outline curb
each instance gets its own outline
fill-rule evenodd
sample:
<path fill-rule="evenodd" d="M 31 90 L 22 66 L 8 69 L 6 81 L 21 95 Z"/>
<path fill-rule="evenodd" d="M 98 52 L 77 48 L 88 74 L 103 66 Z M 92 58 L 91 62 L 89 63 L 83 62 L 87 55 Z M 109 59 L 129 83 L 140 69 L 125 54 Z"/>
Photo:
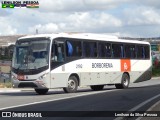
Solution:
<path fill-rule="evenodd" d="M 0 91 L 0 93 L 11 93 L 16 92 L 29 91 L 34 91 L 34 88 L 33 90 L 31 89 L 20 89 L 8 88 L 1 88 Z"/>
<path fill-rule="evenodd" d="M 153 79 L 154 80 L 160 79 L 160 77 L 152 77 L 151 80 Z"/>
<path fill-rule="evenodd" d="M 146 111 L 146 112 L 153 111 L 158 111 L 156 110 L 157 106 L 159 109 L 160 106 L 160 100 L 158 101 L 154 104 L 147 110 Z M 151 118 L 149 117 L 139 117 L 135 120 L 150 120 Z M 155 120 L 153 119 L 157 120 L 160 119 L 157 117 L 156 117 L 155 117 L 151 119 Z M 156 119 L 157 118 L 158 118 L 158 119 Z M 158 106 L 159 106 L 159 107 L 158 107 Z"/>
<path fill-rule="evenodd" d="M 147 110 L 148 111 L 158 111 L 156 110 L 155 110 L 157 106 L 160 106 L 160 100 L 158 101 Z"/>

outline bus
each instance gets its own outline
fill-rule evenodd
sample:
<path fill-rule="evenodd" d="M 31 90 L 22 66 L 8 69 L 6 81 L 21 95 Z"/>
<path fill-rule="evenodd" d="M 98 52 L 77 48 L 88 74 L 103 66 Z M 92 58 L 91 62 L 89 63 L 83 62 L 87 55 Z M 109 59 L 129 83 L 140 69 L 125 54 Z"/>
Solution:
<path fill-rule="evenodd" d="M 12 64 L 12 70 L 11 70 L 13 85 L 14 88 L 26 88 L 24 87 L 34 88 L 38 94 L 46 94 L 49 89 L 58 88 L 63 88 L 64 92 L 68 93 L 72 93 L 77 91 L 78 87 L 89 86 L 93 90 L 102 90 L 105 85 L 114 85 L 118 89 L 123 89 L 128 88 L 130 83 L 135 83 L 140 82 L 151 79 L 152 71 L 152 67 L 151 50 L 150 43 L 144 41 L 132 40 L 127 40 L 121 39 L 115 36 L 106 35 L 102 34 L 84 33 L 59 33 L 55 34 L 43 34 L 27 36 L 19 38 L 16 42 L 13 55 Z"/>

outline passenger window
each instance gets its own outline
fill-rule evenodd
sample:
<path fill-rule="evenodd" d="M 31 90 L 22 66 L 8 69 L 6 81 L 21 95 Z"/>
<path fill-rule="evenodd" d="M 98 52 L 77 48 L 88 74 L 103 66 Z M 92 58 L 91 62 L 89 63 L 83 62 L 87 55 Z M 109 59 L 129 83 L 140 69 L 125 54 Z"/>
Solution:
<path fill-rule="evenodd" d="M 81 42 L 79 41 L 68 40 L 66 43 L 66 53 L 67 57 L 81 57 L 82 53 Z"/>
<path fill-rule="evenodd" d="M 123 58 L 124 56 L 124 48 L 122 44 L 112 44 L 112 57 L 115 58 Z"/>
<path fill-rule="evenodd" d="M 96 42 L 83 42 L 83 56 L 86 57 L 97 57 L 97 46 Z"/>
<path fill-rule="evenodd" d="M 145 51 L 143 46 L 137 45 L 137 58 L 142 59 L 146 58 L 145 57 Z"/>
<path fill-rule="evenodd" d="M 148 59 L 150 58 L 150 50 L 149 46 L 145 46 L 144 49 L 145 47 L 145 58 Z"/>
<path fill-rule="evenodd" d="M 98 45 L 98 56 L 101 57 L 107 57 L 107 58 L 111 57 L 111 44 L 109 43 L 100 42 Z"/>
<path fill-rule="evenodd" d="M 130 58 L 128 59 L 132 58 L 135 58 L 136 57 L 135 50 L 135 45 L 126 44 L 125 47 L 125 58 Z"/>
<path fill-rule="evenodd" d="M 147 45 L 143 46 L 137 46 L 138 50 L 137 55 L 138 58 L 146 59 L 150 58 L 150 50 L 149 46 L 145 46 Z"/>
<path fill-rule="evenodd" d="M 129 58 L 136 58 L 136 56 L 135 45 L 131 45 L 130 47 L 131 57 Z"/>
<path fill-rule="evenodd" d="M 59 62 L 63 62 L 64 60 L 64 43 L 59 42 L 55 42 L 52 46 L 51 56 L 51 60 L 54 61 Z"/>

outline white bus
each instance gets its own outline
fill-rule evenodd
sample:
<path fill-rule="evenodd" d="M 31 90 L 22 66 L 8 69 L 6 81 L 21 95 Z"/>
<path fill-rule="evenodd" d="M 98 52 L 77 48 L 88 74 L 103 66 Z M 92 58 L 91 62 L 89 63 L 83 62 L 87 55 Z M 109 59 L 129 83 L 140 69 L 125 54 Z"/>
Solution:
<path fill-rule="evenodd" d="M 20 38 L 16 41 L 13 57 L 12 64 L 12 79 L 14 88 L 19 88 L 30 87 L 35 89 L 38 94 L 46 94 L 49 89 L 56 88 L 63 88 L 65 92 L 69 93 L 76 92 L 78 87 L 86 86 L 90 86 L 92 90 L 102 90 L 105 85 L 115 85 L 115 87 L 119 89 L 124 88 L 128 88 L 129 83 L 134 83 L 143 81 L 151 79 L 152 70 L 151 68 L 152 66 L 150 45 L 148 42 L 133 40 L 124 40 L 114 36 L 86 33 L 69 34 L 67 33 L 61 33 L 57 34 L 48 34 L 28 36 Z"/>

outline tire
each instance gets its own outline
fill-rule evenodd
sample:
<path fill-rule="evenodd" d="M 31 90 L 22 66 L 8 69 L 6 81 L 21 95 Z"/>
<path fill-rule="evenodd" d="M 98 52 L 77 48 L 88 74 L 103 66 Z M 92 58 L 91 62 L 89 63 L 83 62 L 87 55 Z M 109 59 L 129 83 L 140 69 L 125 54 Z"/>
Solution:
<path fill-rule="evenodd" d="M 93 91 L 103 90 L 104 86 L 105 85 L 93 85 L 95 86 L 90 86 Z"/>
<path fill-rule="evenodd" d="M 35 89 L 35 92 L 39 94 L 39 95 L 43 95 L 47 93 L 49 89 Z"/>
<path fill-rule="evenodd" d="M 118 89 L 125 89 L 129 87 L 130 79 L 129 77 L 125 72 L 122 76 L 121 84 L 115 84 L 115 87 Z"/>
<path fill-rule="evenodd" d="M 76 77 L 74 76 L 70 76 L 72 77 L 69 77 L 68 81 L 68 85 L 65 89 L 64 87 L 63 89 L 65 93 L 75 93 L 77 91 L 78 85 L 78 81 Z"/>

